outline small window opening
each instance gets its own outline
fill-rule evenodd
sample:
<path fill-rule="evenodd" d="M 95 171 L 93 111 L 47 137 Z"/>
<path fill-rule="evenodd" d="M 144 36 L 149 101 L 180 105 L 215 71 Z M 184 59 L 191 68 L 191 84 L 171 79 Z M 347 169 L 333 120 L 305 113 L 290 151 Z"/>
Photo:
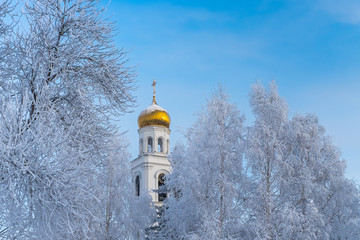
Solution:
<path fill-rule="evenodd" d="M 153 140 L 150 136 L 148 139 L 147 152 L 149 153 L 154 151 L 152 150 L 153 148 Z"/>
<path fill-rule="evenodd" d="M 159 188 L 158 196 L 158 200 L 159 202 L 163 202 L 167 197 L 166 191 L 164 184 L 165 186 L 164 180 L 165 182 L 165 174 L 161 173 L 158 177 L 158 190 Z"/>
<path fill-rule="evenodd" d="M 135 196 L 140 196 L 140 179 L 139 174 L 137 177 L 136 175 L 135 186 Z"/>
<path fill-rule="evenodd" d="M 160 138 L 158 140 L 158 152 L 163 152 L 163 140 L 164 139 Z"/>

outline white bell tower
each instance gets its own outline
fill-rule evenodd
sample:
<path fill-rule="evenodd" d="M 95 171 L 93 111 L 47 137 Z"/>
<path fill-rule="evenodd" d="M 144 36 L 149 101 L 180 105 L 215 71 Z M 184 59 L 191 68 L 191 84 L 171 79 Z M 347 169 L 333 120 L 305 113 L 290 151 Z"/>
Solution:
<path fill-rule="evenodd" d="M 133 186 L 135 189 L 135 194 L 138 196 L 144 192 L 148 192 L 150 194 L 155 205 L 162 205 L 162 201 L 167 197 L 166 191 L 158 191 L 164 183 L 165 176 L 171 172 L 171 166 L 168 157 L 170 147 L 169 142 L 170 128 L 170 117 L 166 110 L 157 105 L 155 97 L 155 87 L 156 83 L 154 79 L 152 86 L 153 86 L 153 100 L 151 105 L 140 113 L 138 120 L 139 130 L 138 128 L 139 140 L 139 156 L 131 162 L 133 178 Z"/>

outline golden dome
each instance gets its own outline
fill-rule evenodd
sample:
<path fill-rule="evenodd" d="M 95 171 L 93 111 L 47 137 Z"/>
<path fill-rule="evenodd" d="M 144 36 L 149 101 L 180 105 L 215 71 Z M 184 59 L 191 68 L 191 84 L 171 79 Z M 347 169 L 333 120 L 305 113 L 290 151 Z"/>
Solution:
<path fill-rule="evenodd" d="M 139 128 L 141 128 L 147 126 L 163 126 L 169 128 L 170 126 L 170 117 L 166 110 L 162 108 L 156 104 L 156 101 L 153 101 L 151 105 L 147 108 L 141 112 L 138 118 L 138 122 Z"/>

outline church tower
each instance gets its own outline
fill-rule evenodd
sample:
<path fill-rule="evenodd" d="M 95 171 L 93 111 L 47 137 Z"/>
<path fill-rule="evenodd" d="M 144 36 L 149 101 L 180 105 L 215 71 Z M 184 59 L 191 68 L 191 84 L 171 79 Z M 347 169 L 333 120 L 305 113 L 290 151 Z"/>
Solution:
<path fill-rule="evenodd" d="M 170 117 L 166 110 L 157 105 L 155 94 L 155 87 L 156 83 L 154 79 L 152 86 L 153 86 L 153 99 L 152 104 L 141 112 L 138 118 L 139 150 L 139 156 L 131 162 L 133 177 L 133 184 L 136 196 L 138 196 L 143 192 L 148 192 L 156 206 L 160 206 L 163 200 L 167 197 L 167 193 L 159 190 L 164 183 L 165 176 L 170 173 L 171 167 L 168 157 L 170 147 L 169 142 L 170 128 Z"/>

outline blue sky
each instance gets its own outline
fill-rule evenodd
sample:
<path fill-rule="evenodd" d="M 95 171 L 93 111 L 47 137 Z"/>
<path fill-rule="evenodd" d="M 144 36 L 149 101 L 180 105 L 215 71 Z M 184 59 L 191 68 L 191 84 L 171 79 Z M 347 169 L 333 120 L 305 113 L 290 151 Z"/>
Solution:
<path fill-rule="evenodd" d="M 278 85 L 279 92 L 288 102 L 291 116 L 297 113 L 314 113 L 318 115 L 321 123 L 342 151 L 342 155 L 348 162 L 347 176 L 360 183 L 360 125 L 360 2 L 352 0 L 335 1 L 330 0 L 246 1 L 125 1 L 113 0 L 108 7 L 107 15 L 117 22 L 118 34 L 115 38 L 117 46 L 129 50 L 130 64 L 136 68 L 138 89 L 135 94 L 138 98 L 138 106 L 133 113 L 122 116 L 119 124 L 123 130 L 128 130 L 131 152 L 135 157 L 138 148 L 137 121 L 138 114 L 152 102 L 152 78 L 157 80 L 157 100 L 159 105 L 168 110 L 171 116 L 171 144 L 182 141 L 182 135 L 195 119 L 195 113 L 200 110 L 213 90 L 220 84 L 224 86 L 231 98 L 245 115 L 249 125 L 253 119 L 248 101 L 248 95 L 251 84 L 259 81 L 266 85 L 274 79 Z"/>

